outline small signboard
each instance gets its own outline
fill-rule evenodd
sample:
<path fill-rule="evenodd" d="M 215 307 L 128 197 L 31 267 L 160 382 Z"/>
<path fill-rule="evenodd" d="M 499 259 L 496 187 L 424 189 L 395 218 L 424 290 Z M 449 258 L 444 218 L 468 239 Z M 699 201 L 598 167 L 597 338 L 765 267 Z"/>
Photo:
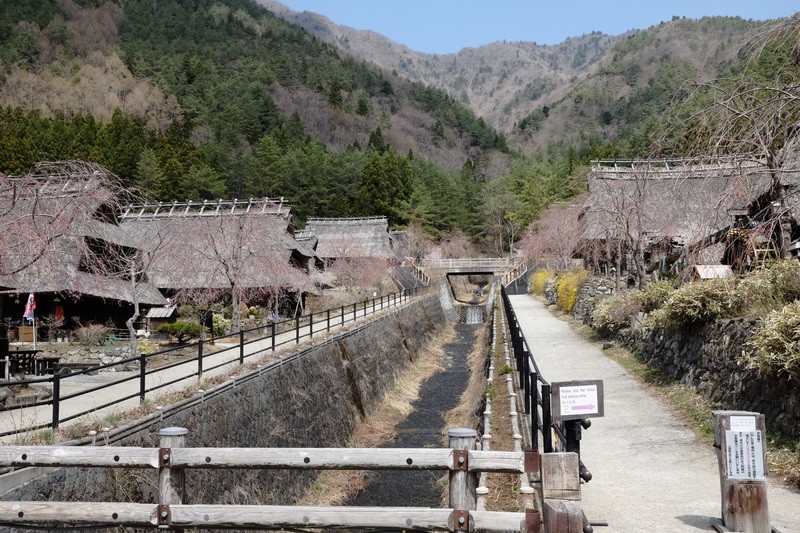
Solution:
<path fill-rule="evenodd" d="M 725 441 L 727 454 L 727 474 L 729 479 L 750 480 L 765 480 L 764 455 L 764 448 L 762 434 L 757 428 L 756 416 L 735 416 L 730 416 L 730 429 L 725 431 Z"/>
<path fill-rule="evenodd" d="M 557 382 L 551 384 L 551 407 L 553 412 L 552 416 L 554 421 L 600 417 L 604 416 L 603 380 L 592 380 L 590 381 L 579 381 Z"/>

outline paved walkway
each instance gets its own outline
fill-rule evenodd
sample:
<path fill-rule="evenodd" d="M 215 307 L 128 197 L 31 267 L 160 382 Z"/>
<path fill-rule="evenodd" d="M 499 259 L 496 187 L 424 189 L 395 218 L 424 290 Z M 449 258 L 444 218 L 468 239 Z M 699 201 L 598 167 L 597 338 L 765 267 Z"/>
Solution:
<path fill-rule="evenodd" d="M 565 322 L 552 315 L 542 303 L 528 296 L 511 296 L 511 300 L 528 342 L 543 375 L 550 382 L 597 379 L 604 380 L 605 418 L 593 418 L 592 427 L 584 432 L 581 448 L 582 460 L 593 475 L 591 482 L 583 485 L 583 505 L 590 522 L 608 522 L 608 527 L 594 527 L 597 533 L 712 531 L 711 520 L 721 516 L 718 468 L 715 449 L 701 441 L 653 394 L 615 362 L 607 358 L 598 347 L 573 332 Z M 800 533 L 800 493 L 771 479 L 768 483 L 770 515 L 773 527 L 783 533 Z"/>

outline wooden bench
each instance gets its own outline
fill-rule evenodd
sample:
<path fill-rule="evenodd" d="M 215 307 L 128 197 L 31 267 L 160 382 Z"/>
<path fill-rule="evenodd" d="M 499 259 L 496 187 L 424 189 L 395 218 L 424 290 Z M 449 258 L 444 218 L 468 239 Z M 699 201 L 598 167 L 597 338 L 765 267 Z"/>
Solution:
<path fill-rule="evenodd" d="M 66 362 L 63 363 L 59 362 L 54 365 L 54 372 L 61 374 L 69 374 L 73 372 L 78 372 L 91 369 L 99 365 L 90 363 Z M 88 375 L 95 375 L 98 371 L 96 370 L 87 372 Z"/>
<path fill-rule="evenodd" d="M 54 356 L 40 356 L 35 358 L 35 375 L 39 376 L 47 374 L 55 374 L 56 365 L 60 362 L 60 357 Z"/>

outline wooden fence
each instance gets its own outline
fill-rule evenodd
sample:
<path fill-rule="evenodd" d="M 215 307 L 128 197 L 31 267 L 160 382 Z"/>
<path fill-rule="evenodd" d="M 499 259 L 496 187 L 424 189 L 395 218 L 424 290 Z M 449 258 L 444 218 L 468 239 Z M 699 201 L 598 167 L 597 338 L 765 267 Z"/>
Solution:
<path fill-rule="evenodd" d="M 184 448 L 187 430 L 182 428 L 161 429 L 159 448 L 103 446 L 99 447 L 48 446 L 0 446 L 0 466 L 23 467 L 88 467 L 157 469 L 159 473 L 159 503 L 16 501 L 0 502 L 0 523 L 13 526 L 75 525 L 159 527 L 179 531 L 183 528 L 245 528 L 250 529 L 347 527 L 439 531 L 512 532 L 538 533 L 541 527 L 540 513 L 532 508 L 522 512 L 475 511 L 475 481 L 479 472 L 528 473 L 539 469 L 538 453 L 529 452 L 478 451 L 474 449 L 477 433 L 472 430 L 451 430 L 449 449 L 331 448 Z M 185 486 L 185 473 L 187 469 L 435 470 L 449 472 L 451 509 L 404 507 L 312 507 L 257 505 L 189 505 L 182 503 L 191 489 Z"/>

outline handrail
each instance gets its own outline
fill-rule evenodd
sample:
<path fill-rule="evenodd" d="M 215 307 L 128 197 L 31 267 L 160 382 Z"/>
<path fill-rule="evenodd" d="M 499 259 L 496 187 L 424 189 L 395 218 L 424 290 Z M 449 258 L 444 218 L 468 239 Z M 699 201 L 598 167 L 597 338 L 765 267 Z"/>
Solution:
<path fill-rule="evenodd" d="M 0 407 L 0 413 L 20 411 L 33 407 L 50 406 L 52 412 L 48 423 L 30 422 L 24 426 L 0 432 L 0 437 L 44 429 L 57 429 L 61 424 L 137 397 L 142 404 L 156 392 L 194 378 L 199 382 L 205 373 L 228 366 L 243 365 L 245 361 L 259 355 L 275 351 L 288 344 L 296 344 L 352 322 L 362 319 L 386 309 L 397 307 L 407 302 L 419 292 L 415 289 L 406 289 L 399 292 L 316 313 L 270 322 L 223 337 L 227 339 L 237 339 L 234 344 L 211 351 L 206 347 L 215 345 L 209 340 L 200 340 L 146 354 L 141 354 L 108 364 L 101 364 L 65 375 L 58 374 L 15 381 L 0 382 L 5 385 L 52 384 L 53 393 L 51 398 L 21 405 Z M 78 377 L 102 370 L 116 371 L 125 369 L 130 365 L 138 365 L 137 372 L 103 384 L 68 393 L 61 393 L 63 385 Z M 119 395 L 101 405 L 92 404 L 87 408 L 67 416 L 61 416 L 61 402 L 82 397 L 91 398 L 93 394 L 107 389 L 119 391 Z M 187 355 L 182 359 L 157 366 L 153 363 L 156 358 L 177 352 Z M 133 381 L 139 381 L 138 390 L 134 393 L 121 391 L 119 385 Z M 182 367 L 187 368 L 173 376 L 165 377 L 165 371 Z"/>
<path fill-rule="evenodd" d="M 557 451 L 575 452 L 580 456 L 580 444 L 582 428 L 586 429 L 591 425 L 590 420 L 573 420 L 554 422 L 551 405 L 551 385 L 543 376 L 530 349 L 507 293 L 505 286 L 501 285 L 501 294 L 510 334 L 510 339 L 518 373 L 519 382 L 518 387 L 523 393 L 523 402 L 526 414 L 531 415 L 531 442 L 533 450 L 538 450 L 538 435 L 541 431 L 544 452 L 549 453 Z M 592 476 L 581 460 L 579 462 L 579 475 L 585 482 L 591 480 Z M 541 409 L 541 421 L 539 414 Z"/>

